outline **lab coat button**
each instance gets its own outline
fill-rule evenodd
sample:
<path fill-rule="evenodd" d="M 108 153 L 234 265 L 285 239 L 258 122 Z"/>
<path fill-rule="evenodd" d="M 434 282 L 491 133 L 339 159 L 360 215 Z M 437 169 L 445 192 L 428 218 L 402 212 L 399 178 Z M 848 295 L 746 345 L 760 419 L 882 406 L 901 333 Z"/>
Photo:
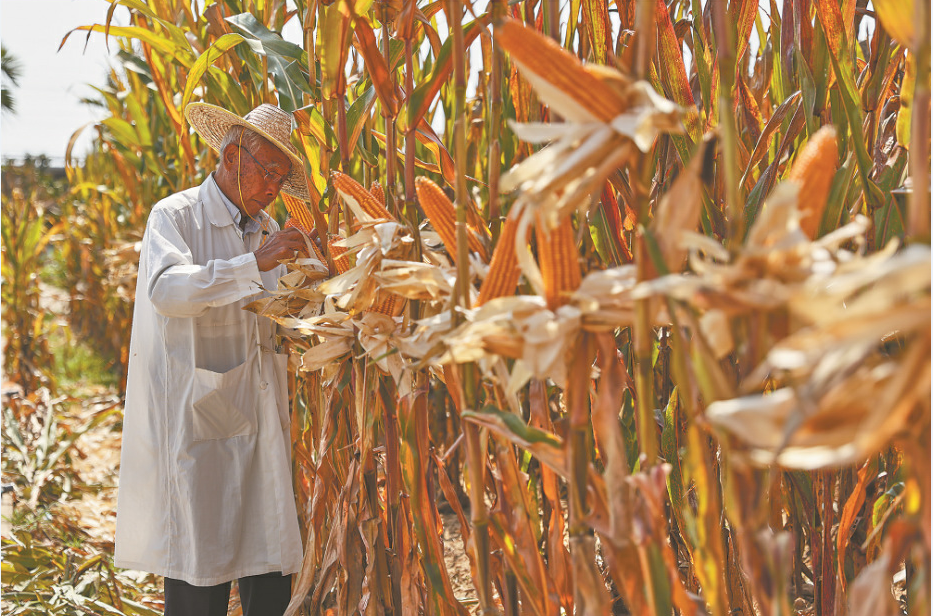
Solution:
<path fill-rule="evenodd" d="M 263 390 L 265 390 L 267 388 L 268 384 L 267 382 L 263 382 L 260 384 L 260 388 Z"/>

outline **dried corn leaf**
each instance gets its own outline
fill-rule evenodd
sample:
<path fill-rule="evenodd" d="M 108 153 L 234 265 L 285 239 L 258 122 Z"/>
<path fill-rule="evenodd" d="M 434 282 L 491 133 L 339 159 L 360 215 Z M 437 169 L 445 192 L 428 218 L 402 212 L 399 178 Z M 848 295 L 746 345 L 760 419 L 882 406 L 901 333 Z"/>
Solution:
<path fill-rule="evenodd" d="M 333 338 L 314 346 L 303 354 L 299 366 L 299 370 L 304 372 L 320 370 L 322 368 L 351 353 L 353 346 L 353 340 L 350 338 Z"/>
<path fill-rule="evenodd" d="M 897 432 L 906 428 L 906 422 L 917 403 L 930 396 L 930 377 L 929 344 L 917 341 L 899 362 L 887 362 L 874 366 L 864 366 L 848 371 L 844 378 L 823 380 L 829 385 L 819 390 L 811 382 L 781 389 L 773 393 L 713 403 L 707 408 L 707 416 L 713 424 L 740 437 L 751 449 L 751 459 L 762 464 L 778 463 L 786 467 L 808 469 L 840 466 L 861 460 L 881 449 Z"/>
<path fill-rule="evenodd" d="M 708 311 L 701 316 L 699 322 L 701 332 L 709 345 L 714 355 L 717 359 L 721 359 L 727 356 L 733 350 L 735 345 L 726 315 L 722 310 L 714 309 Z"/>
<path fill-rule="evenodd" d="M 699 224 L 702 202 L 703 187 L 705 180 L 703 176 L 709 174 L 715 149 L 716 139 L 709 138 L 704 140 L 685 171 L 679 176 L 673 186 L 661 199 L 656 207 L 649 228 L 656 240 L 669 272 L 680 272 L 687 252 L 682 236 L 686 232 L 695 232 Z"/>
<path fill-rule="evenodd" d="M 374 312 L 368 312 L 360 319 L 353 322 L 357 332 L 357 338 L 373 362 L 385 373 L 391 375 L 398 385 L 401 380 L 402 372 L 404 368 L 404 362 L 397 351 L 397 344 L 394 338 L 398 325 L 392 317 Z"/>
<path fill-rule="evenodd" d="M 481 412 L 463 411 L 463 419 L 489 429 L 492 432 L 510 442 L 528 451 L 551 470 L 564 478 L 569 477 L 564 445 L 562 439 L 557 435 L 527 426 L 522 420 L 520 416 L 488 408 Z"/>
<path fill-rule="evenodd" d="M 373 278 L 382 290 L 395 293 L 409 299 L 416 300 L 442 301 L 449 298 L 456 280 L 456 275 L 454 270 L 450 268 L 441 268 L 430 264 L 396 260 L 386 259 L 381 262 L 381 269 L 373 273 Z"/>
<path fill-rule="evenodd" d="M 794 314 L 816 324 L 829 324 L 842 318 L 852 320 L 862 317 L 884 316 L 907 299 L 925 294 L 929 296 L 931 281 L 931 260 L 929 247 L 917 245 L 911 246 L 896 254 L 890 252 L 897 247 L 892 244 L 888 250 L 841 265 L 831 278 L 815 277 L 807 281 L 797 294 L 790 299 L 790 307 Z M 900 329 L 895 323 L 889 330 Z"/>
<path fill-rule="evenodd" d="M 595 537 L 589 536 L 571 537 L 570 546 L 575 592 L 575 607 L 581 614 L 610 614 L 612 601 L 601 573 L 596 563 Z"/>
<path fill-rule="evenodd" d="M 892 580 L 890 556 L 884 553 L 879 559 L 866 566 L 852 583 L 848 595 L 848 616 L 898 616 L 902 613 L 891 591 Z"/>

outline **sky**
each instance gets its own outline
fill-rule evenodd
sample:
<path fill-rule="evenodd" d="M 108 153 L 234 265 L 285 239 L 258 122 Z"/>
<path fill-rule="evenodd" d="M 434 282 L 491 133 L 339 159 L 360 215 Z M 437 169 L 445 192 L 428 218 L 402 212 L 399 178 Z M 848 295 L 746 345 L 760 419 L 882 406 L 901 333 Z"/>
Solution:
<path fill-rule="evenodd" d="M 13 89 L 17 111 L 15 115 L 5 113 L 0 116 L 0 152 L 3 158 L 22 158 L 25 154 L 46 155 L 56 163 L 62 163 L 69 138 L 73 133 L 87 123 L 103 119 L 104 113 L 80 102 L 82 97 L 91 97 L 96 93 L 88 84 L 103 85 L 106 81 L 109 54 L 106 49 L 103 35 L 94 33 L 85 49 L 86 32 L 78 32 L 70 36 L 62 49 L 58 51 L 62 38 L 76 26 L 104 22 L 109 4 L 103 0 L 0 0 L 0 41 L 19 61 L 22 69 L 19 85 Z M 79 156 L 89 148 L 92 131 L 89 127 L 75 147 L 75 154 Z M 127 17 L 120 20 L 117 14 L 117 23 L 127 24 Z"/>

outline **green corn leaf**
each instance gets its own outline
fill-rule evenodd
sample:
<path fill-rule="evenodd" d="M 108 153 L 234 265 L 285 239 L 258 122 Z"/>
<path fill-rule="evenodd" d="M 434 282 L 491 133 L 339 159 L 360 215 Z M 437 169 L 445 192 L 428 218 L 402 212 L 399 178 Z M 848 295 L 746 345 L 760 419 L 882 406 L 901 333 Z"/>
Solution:
<path fill-rule="evenodd" d="M 270 52 L 264 43 L 256 40 L 246 39 L 246 43 L 254 52 L 267 58 L 267 67 L 272 74 L 279 100 L 279 106 L 287 111 L 291 111 L 304 106 L 304 94 L 312 95 L 313 93 L 309 86 L 307 77 L 302 71 L 298 61 L 287 57 Z"/>
<path fill-rule="evenodd" d="M 678 442 L 680 433 L 678 422 L 679 391 L 674 387 L 665 410 L 665 421 L 661 439 L 661 452 L 664 458 L 671 466 L 671 471 L 667 477 L 667 484 L 671 507 L 679 528 L 685 529 L 684 508 L 685 488 L 679 450 L 680 446 Z"/>
<path fill-rule="evenodd" d="M 607 3 L 600 0 L 583 0 L 582 5 L 583 22 L 590 41 L 591 51 L 594 55 L 595 61 L 600 64 L 608 64 L 612 49 L 611 36 L 612 30 Z"/>
<path fill-rule="evenodd" d="M 843 214 L 848 208 L 846 197 L 854 177 L 856 165 L 850 157 L 840 168 L 835 175 L 820 225 L 819 235 L 823 235 L 838 227 L 841 223 Z"/>
<path fill-rule="evenodd" d="M 181 108 L 185 109 L 190 101 L 195 88 L 208 68 L 225 53 L 238 45 L 245 40 L 241 35 L 230 33 L 222 36 L 197 59 L 190 69 L 183 94 Z"/>
<path fill-rule="evenodd" d="M 133 94 L 129 94 L 124 100 L 133 124 L 138 136 L 138 140 L 145 150 L 152 147 L 152 137 L 149 128 L 149 117 L 140 104 L 138 98 Z"/>
<path fill-rule="evenodd" d="M 563 48 L 572 48 L 573 43 L 577 30 L 579 21 L 578 18 L 582 6 L 583 0 L 570 0 L 570 6 L 569 19 L 567 20 Z"/>
<path fill-rule="evenodd" d="M 500 421 L 510 432 L 523 441 L 529 443 L 540 443 L 556 447 L 562 447 L 562 442 L 557 436 L 525 424 L 519 416 L 510 412 L 504 412 L 491 405 L 487 405 L 480 411 L 464 411 L 461 416 L 465 419 L 494 419 Z"/>
<path fill-rule="evenodd" d="M 601 204 L 597 209 L 595 215 L 590 221 L 588 228 L 594 246 L 601 260 L 607 263 L 621 264 L 621 260 L 616 252 L 615 243 L 611 238 L 612 236 L 609 230 L 605 212 Z"/>
<path fill-rule="evenodd" d="M 740 184 L 744 186 L 751 178 L 753 170 L 768 152 L 772 136 L 783 124 L 791 110 L 795 111 L 800 104 L 801 92 L 797 91 L 785 100 L 781 104 L 774 112 L 759 136 L 758 140 L 745 168 Z"/>
<path fill-rule="evenodd" d="M 254 52 L 267 58 L 268 68 L 272 73 L 279 99 L 279 105 L 288 112 L 304 106 L 303 93 L 313 96 L 314 92 L 310 89 L 308 77 L 300 68 L 308 64 L 308 55 L 301 47 L 285 40 L 279 35 L 269 30 L 248 12 L 227 18 L 228 22 L 247 35 L 246 42 Z"/>
<path fill-rule="evenodd" d="M 352 151 L 357 145 L 365 123 L 368 118 L 376 100 L 376 91 L 375 87 L 370 85 L 363 94 L 352 103 L 347 111 L 347 129 L 349 136 L 349 146 Z"/>
<path fill-rule="evenodd" d="M 905 61 L 904 77 L 900 91 L 900 107 L 898 112 L 896 128 L 897 142 L 909 150 L 911 145 L 911 131 L 913 103 L 917 80 L 917 62 L 913 53 L 907 53 Z"/>
<path fill-rule="evenodd" d="M 138 135 L 132 124 L 118 117 L 110 117 L 101 122 L 113 135 L 118 143 L 125 147 L 141 147 Z"/>
<path fill-rule="evenodd" d="M 433 72 L 428 79 L 416 87 L 409 100 L 408 104 L 402 109 L 397 122 L 397 128 L 402 134 L 410 132 L 413 127 L 417 126 L 438 95 L 442 86 L 452 74 L 453 66 L 451 59 L 453 43 L 453 39 L 449 36 L 436 60 Z M 463 35 L 464 47 L 468 48 L 491 18 L 488 13 L 463 26 Z"/>
<path fill-rule="evenodd" d="M 872 165 L 871 159 L 866 146 L 862 126 L 862 117 L 857 88 L 854 81 L 850 62 L 847 55 L 843 55 L 840 59 L 830 53 L 830 59 L 838 82 L 841 86 L 841 92 L 849 131 L 856 158 L 866 200 L 874 204 L 879 204 L 883 198 L 879 190 L 869 177 Z"/>
<path fill-rule="evenodd" d="M 294 114 L 298 123 L 299 132 L 313 136 L 321 146 L 331 149 L 336 147 L 337 142 L 337 138 L 333 129 L 323 116 L 318 107 L 314 105 L 310 105 L 294 111 Z"/>
<path fill-rule="evenodd" d="M 98 24 L 84 26 L 79 26 L 65 35 L 59 47 L 59 51 L 73 31 L 83 31 L 105 33 L 112 36 L 138 40 L 149 45 L 154 49 L 171 58 L 186 68 L 190 68 L 194 61 L 194 56 L 187 41 L 184 46 L 177 44 L 169 38 L 163 37 L 145 28 L 134 26 L 121 27 L 117 26 L 106 27 Z"/>
<path fill-rule="evenodd" d="M 245 34 L 261 42 L 264 53 L 271 55 L 277 55 L 297 61 L 303 65 L 307 65 L 308 61 L 307 53 L 299 46 L 283 39 L 280 35 L 270 30 L 261 23 L 251 13 L 244 13 L 226 18 L 226 21 Z"/>
<path fill-rule="evenodd" d="M 207 84 L 207 91 L 214 94 L 227 105 L 230 110 L 240 116 L 244 116 L 250 111 L 251 106 L 244 93 L 244 89 L 233 77 L 226 73 L 215 69 L 211 70 L 202 77 Z"/>
<path fill-rule="evenodd" d="M 326 99 L 334 99 L 341 95 L 345 86 L 345 77 L 344 73 L 350 46 L 349 42 L 352 34 L 353 24 L 352 14 L 346 0 L 338 0 L 323 9 L 324 14 L 320 27 L 321 34 L 318 39 L 318 55 L 320 59 L 322 78 L 322 96 Z"/>

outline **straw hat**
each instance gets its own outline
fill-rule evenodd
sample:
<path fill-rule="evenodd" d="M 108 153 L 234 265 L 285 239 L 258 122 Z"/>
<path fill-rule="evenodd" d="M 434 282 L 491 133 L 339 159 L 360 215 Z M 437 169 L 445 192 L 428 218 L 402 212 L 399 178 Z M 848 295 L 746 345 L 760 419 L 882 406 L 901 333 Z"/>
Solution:
<path fill-rule="evenodd" d="M 253 109 L 242 118 L 221 107 L 207 103 L 195 102 L 188 105 L 184 111 L 189 122 L 200 136 L 216 151 L 220 152 L 220 146 L 228 130 L 233 126 L 239 125 L 254 131 L 263 137 L 287 155 L 291 162 L 291 169 L 281 187 L 282 191 L 306 201 L 310 199 L 304 171 L 304 164 L 290 140 L 292 128 L 292 115 L 278 107 L 270 104 L 262 104 Z"/>

